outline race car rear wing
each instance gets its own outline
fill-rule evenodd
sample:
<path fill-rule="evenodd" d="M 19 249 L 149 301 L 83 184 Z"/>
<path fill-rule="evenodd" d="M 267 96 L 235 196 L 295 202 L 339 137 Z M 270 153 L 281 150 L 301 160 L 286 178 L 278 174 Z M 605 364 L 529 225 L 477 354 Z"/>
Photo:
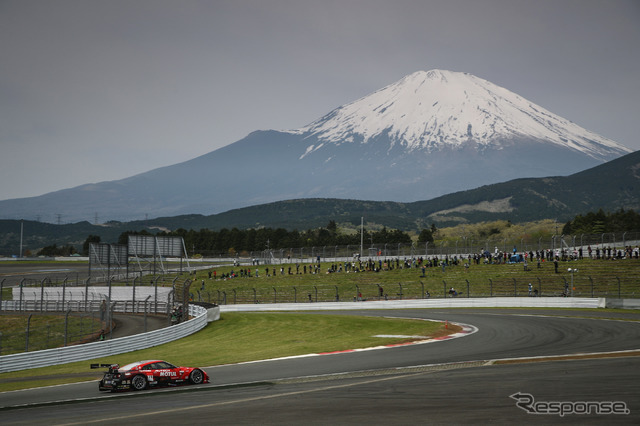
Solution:
<path fill-rule="evenodd" d="M 93 369 L 104 368 L 108 368 L 111 370 L 117 370 L 119 366 L 118 364 L 99 364 L 95 363 L 97 364 L 90 364 L 90 368 Z"/>

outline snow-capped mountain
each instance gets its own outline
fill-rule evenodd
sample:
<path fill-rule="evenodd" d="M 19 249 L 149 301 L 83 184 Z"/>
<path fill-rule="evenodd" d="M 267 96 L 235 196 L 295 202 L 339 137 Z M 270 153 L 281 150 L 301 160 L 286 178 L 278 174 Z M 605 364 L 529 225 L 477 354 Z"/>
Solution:
<path fill-rule="evenodd" d="M 354 142 L 357 137 L 362 144 L 376 137 L 386 134 L 392 145 L 399 144 L 409 151 L 418 150 L 432 151 L 446 148 L 459 148 L 472 141 L 480 147 L 491 147 L 498 148 L 507 141 L 536 138 L 578 151 L 598 160 L 607 160 L 631 151 L 613 141 L 598 135 L 554 114 L 508 90 L 467 73 L 438 70 L 417 72 L 354 102 L 344 105 L 318 120 L 296 131 L 301 134 L 312 134 L 322 143 L 316 146 L 309 146 L 304 155 L 319 149 L 325 143 L 338 144 Z"/>
<path fill-rule="evenodd" d="M 582 128 L 507 90 L 470 74 L 438 70 L 414 73 L 365 97 L 340 107 L 303 128 L 286 131 L 256 131 L 241 140 L 191 160 L 116 181 L 85 185 L 30 198 L 0 201 L 0 218 L 25 219 L 62 217 L 65 222 L 91 220 L 96 214 L 105 220 L 128 220 L 193 213 L 210 214 L 247 206 L 295 198 L 340 198 L 405 202 L 431 199 L 437 196 L 521 177 L 567 176 L 632 152 L 628 148 Z"/>

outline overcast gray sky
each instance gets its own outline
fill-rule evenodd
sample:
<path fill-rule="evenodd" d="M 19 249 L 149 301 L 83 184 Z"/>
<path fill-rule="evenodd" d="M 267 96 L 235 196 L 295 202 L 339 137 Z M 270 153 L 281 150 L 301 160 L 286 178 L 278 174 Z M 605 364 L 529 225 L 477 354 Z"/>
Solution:
<path fill-rule="evenodd" d="M 580 125 L 638 151 L 640 143 L 636 126 L 640 115 L 640 0 L 209 0 L 0 0 L 0 199 L 33 196 L 86 183 L 118 179 L 190 159 L 236 141 L 255 130 L 300 128 L 342 104 L 358 99 L 417 70 L 441 69 L 468 72 L 504 87 Z"/>

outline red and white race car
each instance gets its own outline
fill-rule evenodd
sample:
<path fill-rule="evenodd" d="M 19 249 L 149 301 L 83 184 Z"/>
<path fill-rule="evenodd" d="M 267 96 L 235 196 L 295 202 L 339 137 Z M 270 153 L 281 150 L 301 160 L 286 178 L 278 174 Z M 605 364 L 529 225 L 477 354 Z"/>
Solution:
<path fill-rule="evenodd" d="M 108 371 L 104 375 L 102 379 L 99 383 L 99 390 L 104 391 L 114 391 L 122 389 L 143 390 L 149 387 L 170 386 L 174 386 L 187 383 L 196 384 L 209 383 L 209 377 L 202 369 L 190 367 L 177 367 L 165 361 L 159 360 L 148 360 L 131 363 L 121 367 L 117 364 L 91 364 L 91 368 L 97 368 L 108 367 Z"/>

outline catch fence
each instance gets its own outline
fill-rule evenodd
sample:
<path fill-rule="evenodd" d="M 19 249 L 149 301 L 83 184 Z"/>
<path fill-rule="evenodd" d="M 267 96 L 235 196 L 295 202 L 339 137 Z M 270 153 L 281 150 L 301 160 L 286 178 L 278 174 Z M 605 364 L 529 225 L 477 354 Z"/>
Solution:
<path fill-rule="evenodd" d="M 220 305 L 276 303 L 352 302 L 357 301 L 419 299 L 511 297 L 551 297 L 636 298 L 640 297 L 640 276 L 618 277 L 574 277 L 573 284 L 570 277 L 560 277 L 551 281 L 545 278 L 532 276 L 528 279 L 516 278 L 487 279 L 480 281 L 471 281 L 459 278 L 445 279 L 435 282 L 400 282 L 393 284 L 365 284 L 345 286 L 331 285 L 296 286 L 264 286 L 248 287 L 240 285 L 227 287 L 223 286 L 216 290 L 199 293 L 198 297 L 202 301 Z"/>

